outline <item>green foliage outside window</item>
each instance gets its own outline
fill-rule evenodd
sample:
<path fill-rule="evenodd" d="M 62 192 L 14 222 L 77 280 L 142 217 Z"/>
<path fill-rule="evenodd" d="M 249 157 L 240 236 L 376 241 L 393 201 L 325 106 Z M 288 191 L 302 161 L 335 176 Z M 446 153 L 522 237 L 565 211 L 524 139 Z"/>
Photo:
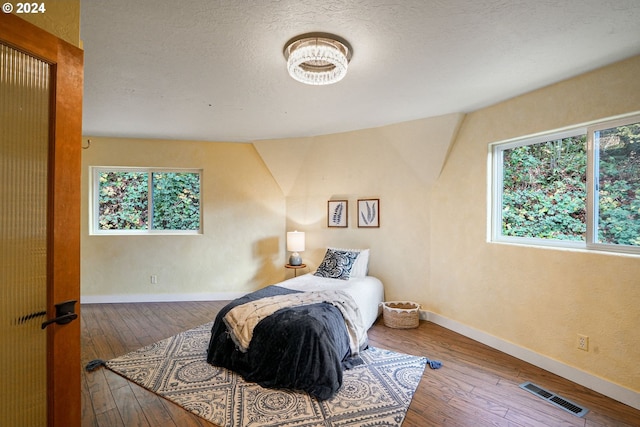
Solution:
<path fill-rule="evenodd" d="M 111 170 L 98 172 L 98 230 L 200 230 L 200 174 L 193 172 L 148 172 Z M 149 179 L 151 175 L 152 192 L 150 198 L 149 187 Z M 150 226 L 150 210 L 152 218 Z"/>
<path fill-rule="evenodd" d="M 504 236 L 530 237 L 563 240 L 584 240 L 586 232 L 586 138 L 584 135 L 505 150 L 503 166 L 504 178 L 502 223 Z"/>
<path fill-rule="evenodd" d="M 640 123 L 607 129 L 596 133 L 599 147 L 599 168 L 598 241 L 604 243 L 640 246 Z"/>
<path fill-rule="evenodd" d="M 585 242 L 587 231 L 587 164 L 586 134 L 522 146 L 503 150 L 502 229 L 503 236 L 579 241 Z M 596 142 L 599 147 L 596 168 L 598 183 L 597 191 L 596 242 L 606 244 L 640 246 L 640 152 L 640 123 L 600 130 L 595 133 Z"/>
<path fill-rule="evenodd" d="M 200 183 L 198 174 L 190 173 L 153 173 L 153 228 L 160 230 L 198 230 L 200 226 Z"/>
<path fill-rule="evenodd" d="M 99 213 L 99 230 L 143 230 L 148 228 L 148 172 L 120 172 L 110 171 L 99 173 L 99 197 L 98 201 Z"/>

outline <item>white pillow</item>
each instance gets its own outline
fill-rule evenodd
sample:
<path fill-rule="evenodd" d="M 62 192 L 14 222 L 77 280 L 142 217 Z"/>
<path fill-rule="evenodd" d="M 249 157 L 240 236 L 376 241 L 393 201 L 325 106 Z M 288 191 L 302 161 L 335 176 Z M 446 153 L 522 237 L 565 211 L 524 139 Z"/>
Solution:
<path fill-rule="evenodd" d="M 369 249 L 350 249 L 332 248 L 328 248 L 330 249 L 344 251 L 357 252 L 358 254 L 350 273 L 349 278 L 357 278 L 366 277 L 368 273 Z"/>

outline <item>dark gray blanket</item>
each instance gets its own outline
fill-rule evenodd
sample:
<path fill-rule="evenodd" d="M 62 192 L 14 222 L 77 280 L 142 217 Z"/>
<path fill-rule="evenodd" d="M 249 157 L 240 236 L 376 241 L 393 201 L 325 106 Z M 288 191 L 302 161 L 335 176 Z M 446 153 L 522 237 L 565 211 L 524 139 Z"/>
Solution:
<path fill-rule="evenodd" d="M 349 339 L 345 323 L 340 310 L 328 303 L 322 303 L 282 309 L 260 321 L 254 330 L 252 341 L 246 353 L 239 351 L 230 337 L 223 319 L 227 312 L 235 306 L 266 297 L 300 292 L 276 286 L 270 286 L 232 301 L 219 312 L 215 320 L 209 345 L 207 360 L 211 364 L 232 370 L 243 376 L 245 380 L 255 382 L 264 387 L 293 389 L 305 391 L 321 400 L 327 399 L 334 395 L 342 384 L 342 370 L 359 363 L 359 358 L 350 358 Z"/>

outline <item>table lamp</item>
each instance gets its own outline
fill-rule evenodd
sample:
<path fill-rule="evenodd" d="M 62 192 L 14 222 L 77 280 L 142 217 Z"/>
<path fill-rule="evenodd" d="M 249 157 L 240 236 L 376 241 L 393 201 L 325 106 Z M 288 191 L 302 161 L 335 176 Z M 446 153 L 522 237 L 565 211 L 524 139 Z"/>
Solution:
<path fill-rule="evenodd" d="M 302 264 L 302 260 L 298 252 L 301 252 L 305 250 L 305 233 L 303 232 L 293 231 L 295 232 L 287 232 L 287 250 L 292 252 L 289 259 L 289 265 L 294 266 L 298 266 Z"/>

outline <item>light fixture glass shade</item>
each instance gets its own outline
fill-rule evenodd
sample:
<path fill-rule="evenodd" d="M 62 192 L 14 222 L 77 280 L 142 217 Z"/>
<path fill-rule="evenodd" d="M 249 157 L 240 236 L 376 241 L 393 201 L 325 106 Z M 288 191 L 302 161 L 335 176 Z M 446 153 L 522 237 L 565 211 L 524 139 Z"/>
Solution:
<path fill-rule="evenodd" d="M 297 266 L 302 264 L 302 260 L 298 252 L 305 251 L 305 233 L 303 232 L 293 231 L 295 232 L 287 232 L 287 250 L 292 253 L 289 259 L 289 264 L 293 266 Z"/>
<path fill-rule="evenodd" d="M 351 54 L 351 49 L 346 41 L 339 41 L 336 36 L 322 34 L 322 35 L 306 37 L 302 36 L 291 41 L 285 46 L 284 54 L 287 61 L 287 68 L 291 77 L 300 82 L 312 85 L 325 85 L 335 83 L 343 79 L 346 75 Z"/>

